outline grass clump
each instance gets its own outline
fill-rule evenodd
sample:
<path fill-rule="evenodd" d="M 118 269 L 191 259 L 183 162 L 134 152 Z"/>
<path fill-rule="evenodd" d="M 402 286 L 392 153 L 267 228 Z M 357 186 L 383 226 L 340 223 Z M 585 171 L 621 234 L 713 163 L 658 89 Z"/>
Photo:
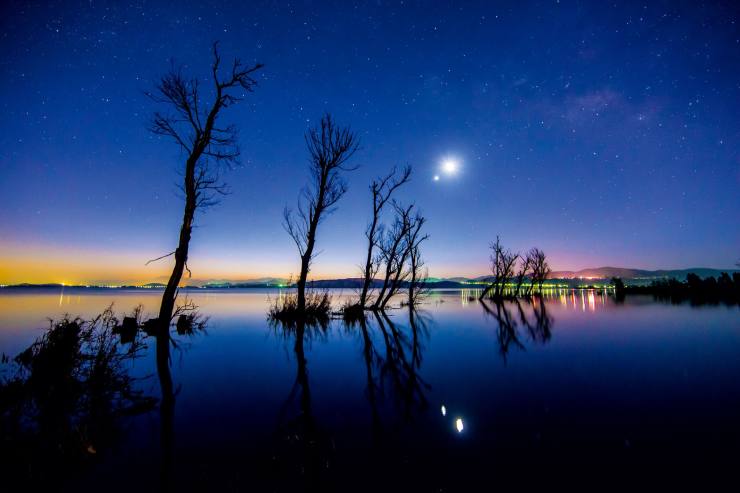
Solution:
<path fill-rule="evenodd" d="M 305 310 L 301 311 L 298 307 L 298 295 L 294 292 L 281 294 L 270 306 L 268 313 L 268 317 L 271 321 L 275 321 L 289 325 L 293 325 L 299 321 L 308 324 L 327 325 L 331 316 L 331 297 L 327 291 L 307 291 L 305 297 Z"/>
<path fill-rule="evenodd" d="M 352 302 L 348 300 L 342 307 L 341 311 L 342 317 L 345 323 L 353 324 L 365 319 L 366 315 L 364 307 L 358 303 Z"/>

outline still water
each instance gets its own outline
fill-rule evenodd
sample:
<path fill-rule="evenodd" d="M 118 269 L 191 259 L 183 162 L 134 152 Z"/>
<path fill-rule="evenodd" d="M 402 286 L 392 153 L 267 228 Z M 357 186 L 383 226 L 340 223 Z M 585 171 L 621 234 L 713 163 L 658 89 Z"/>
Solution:
<path fill-rule="evenodd" d="M 738 307 L 675 305 L 633 295 L 621 303 L 597 291 L 563 291 L 530 302 L 482 303 L 465 291 L 433 291 L 416 313 L 401 308 L 351 327 L 335 319 L 326 328 L 284 329 L 265 322 L 269 301 L 280 295 L 277 291 L 229 290 L 186 293 L 209 319 L 205 333 L 175 337 L 170 361 L 175 396 L 167 407 L 121 417 L 116 422 L 116 440 L 104 447 L 89 447 L 79 467 L 69 467 L 45 480 L 64 490 L 147 491 L 151 490 L 224 491 L 487 491 L 501 485 L 530 485 L 583 482 L 597 489 L 615 482 L 649 481 L 663 486 L 693 479 L 722 481 L 733 476 L 740 457 L 740 320 Z M 111 304 L 120 316 L 142 303 L 145 314 L 156 314 L 161 293 L 157 291 L 4 291 L 0 295 L 0 352 L 14 357 L 41 335 L 51 316 L 94 316 Z M 153 339 L 140 334 L 143 353 L 127 367 L 138 389 L 161 402 Z M 333 294 L 337 307 L 349 292 Z"/>

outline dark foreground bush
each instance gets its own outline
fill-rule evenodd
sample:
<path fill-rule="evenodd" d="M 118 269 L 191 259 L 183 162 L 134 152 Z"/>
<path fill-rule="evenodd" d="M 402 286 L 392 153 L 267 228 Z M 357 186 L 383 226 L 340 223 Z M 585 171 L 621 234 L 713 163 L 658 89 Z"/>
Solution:
<path fill-rule="evenodd" d="M 137 357 L 144 345 L 136 338 L 124 347 L 114 331 L 123 329 L 110 308 L 91 320 L 66 317 L 50 323 L 49 328 L 28 348 L 13 358 L 3 355 L 2 374 L 0 378 L 0 437 L 3 443 L 0 458 L 9 475 L 3 480 L 22 481 L 29 486 L 53 485 L 70 472 L 92 462 L 121 437 L 121 418 L 154 409 L 157 401 L 138 390 L 133 377 L 128 372 L 131 360 Z"/>
<path fill-rule="evenodd" d="M 348 301 L 342 307 L 341 311 L 343 320 L 347 323 L 355 323 L 365 319 L 366 315 L 366 310 L 359 303 L 355 303 Z"/>

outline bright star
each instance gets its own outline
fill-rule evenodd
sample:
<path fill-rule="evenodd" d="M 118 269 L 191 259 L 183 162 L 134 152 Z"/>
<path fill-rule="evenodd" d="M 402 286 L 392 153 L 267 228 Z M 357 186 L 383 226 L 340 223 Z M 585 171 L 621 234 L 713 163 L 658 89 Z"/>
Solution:
<path fill-rule="evenodd" d="M 433 179 L 434 181 L 438 181 L 440 180 L 440 176 L 438 175 L 434 175 Z"/>
<path fill-rule="evenodd" d="M 459 167 L 459 163 L 455 159 L 447 158 L 442 163 L 442 170 L 445 174 L 449 175 L 453 175 L 457 173 Z"/>

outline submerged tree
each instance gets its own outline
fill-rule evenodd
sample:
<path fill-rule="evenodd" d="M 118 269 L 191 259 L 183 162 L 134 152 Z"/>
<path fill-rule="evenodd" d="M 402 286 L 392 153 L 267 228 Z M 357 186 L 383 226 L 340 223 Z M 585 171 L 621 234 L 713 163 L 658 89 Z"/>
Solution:
<path fill-rule="evenodd" d="M 514 268 L 519 255 L 505 248 L 501 242 L 498 235 L 496 241 L 490 245 L 491 253 L 490 257 L 492 274 L 492 281 L 480 295 L 480 300 L 489 295 L 496 297 L 501 297 L 507 284 L 512 278 L 514 274 Z"/>
<path fill-rule="evenodd" d="M 367 306 L 370 286 L 381 264 L 375 261 L 377 257 L 376 252 L 383 233 L 382 223 L 380 222 L 383 209 L 397 189 L 410 180 L 412 170 L 410 166 L 406 166 L 400 173 L 395 167 L 384 177 L 373 180 L 370 187 L 373 205 L 373 215 L 365 234 L 368 241 L 367 253 L 363 270 L 363 283 L 360 294 L 359 307 L 363 309 Z"/>
<path fill-rule="evenodd" d="M 385 271 L 382 284 L 376 299 L 372 307 L 373 310 L 380 310 L 384 309 L 392 297 L 399 292 L 402 286 L 408 279 L 411 273 L 407 267 L 407 263 L 411 256 L 413 247 L 418 245 L 427 238 L 421 234 L 421 229 L 426 220 L 418 211 L 413 215 L 414 204 L 404 208 L 398 204 L 394 203 L 394 208 L 396 215 L 393 226 L 385 234 L 379 245 L 380 251 L 379 261 L 385 265 Z M 419 255 L 417 261 L 421 259 Z"/>
<path fill-rule="evenodd" d="M 531 249 L 528 255 L 530 257 L 532 265 L 532 285 L 537 285 L 540 292 L 542 292 L 542 287 L 544 282 L 552 271 L 547 261 L 545 253 L 537 247 Z"/>
<path fill-rule="evenodd" d="M 424 268 L 425 263 L 421 254 L 421 244 L 430 237 L 426 234 L 421 234 L 421 228 L 427 220 L 417 212 L 415 223 L 407 233 L 406 243 L 409 250 L 408 301 L 408 305 L 412 307 L 419 303 L 421 298 L 425 291 L 427 274 Z"/>
<path fill-rule="evenodd" d="M 154 91 L 148 94 L 153 101 L 166 105 L 168 113 L 155 112 L 150 129 L 154 134 L 169 137 L 180 147 L 184 154 L 182 190 L 185 196 L 185 206 L 177 249 L 161 258 L 174 255 L 175 264 L 163 295 L 159 316 L 162 332 L 166 332 L 172 317 L 179 284 L 187 267 L 189 245 L 196 211 L 213 205 L 217 202 L 218 196 L 226 193 L 225 184 L 219 179 L 219 168 L 223 165 L 230 165 L 238 161 L 240 152 L 237 142 L 237 128 L 232 124 L 224 125 L 219 122 L 221 111 L 241 101 L 247 92 L 252 92 L 257 83 L 253 76 L 264 65 L 256 64 L 246 67 L 237 57 L 225 75 L 221 75 L 221 59 L 218 49 L 218 44 L 214 43 L 211 70 L 211 82 L 212 90 L 205 94 L 201 92 L 200 79 L 186 77 L 178 67 L 174 67 L 161 78 Z"/>
<path fill-rule="evenodd" d="M 305 291 L 307 278 L 313 258 L 318 226 L 325 217 L 333 212 L 337 203 L 346 192 L 346 183 L 342 176 L 342 172 L 353 170 L 357 167 L 348 167 L 347 162 L 358 149 L 359 143 L 356 134 L 348 127 L 338 127 L 329 113 L 322 117 L 319 127 L 310 129 L 305 138 L 309 156 L 310 181 L 308 186 L 302 190 L 299 200 L 297 214 L 286 207 L 284 214 L 284 227 L 296 244 L 301 258 L 301 269 L 297 284 L 297 312 L 299 316 L 305 313 L 306 303 Z"/>
<path fill-rule="evenodd" d="M 519 297 L 523 283 L 526 276 L 530 275 L 530 271 L 532 264 L 532 260 L 529 252 L 519 259 L 520 262 L 516 277 L 516 282 L 514 296 Z"/>

